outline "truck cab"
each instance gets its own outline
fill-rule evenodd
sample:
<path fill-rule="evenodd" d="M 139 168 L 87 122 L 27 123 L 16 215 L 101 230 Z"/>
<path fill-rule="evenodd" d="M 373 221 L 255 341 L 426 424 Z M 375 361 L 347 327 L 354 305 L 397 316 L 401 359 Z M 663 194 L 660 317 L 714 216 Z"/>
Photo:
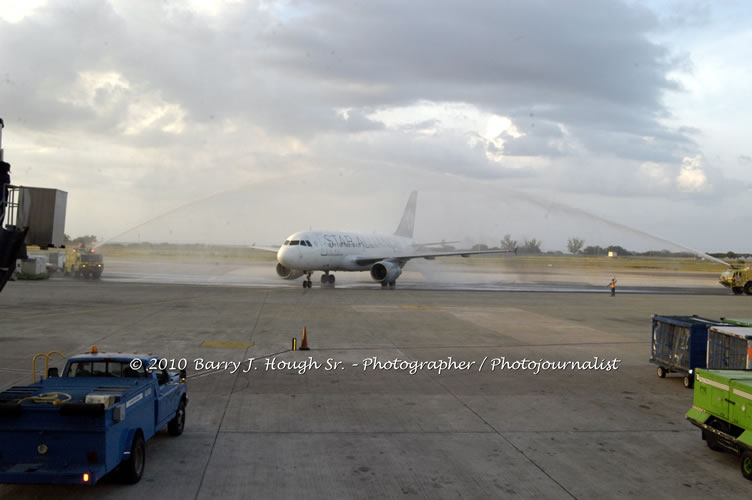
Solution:
<path fill-rule="evenodd" d="M 17 386 L 0 393 L 0 483 L 57 483 L 94 484 L 105 475 L 117 469 L 125 482 L 134 483 L 141 479 L 146 463 L 145 442 L 166 425 L 170 435 L 180 435 L 184 428 L 187 402 L 185 372 L 173 373 L 157 368 L 160 359 L 150 354 L 100 353 L 93 351 L 70 358 L 59 375 L 54 367 L 49 369 L 47 378 L 26 386 Z"/>
<path fill-rule="evenodd" d="M 747 295 L 752 295 L 752 271 L 749 266 L 744 268 L 733 268 L 723 271 L 719 279 L 719 283 L 724 286 L 731 289 L 735 295 L 739 295 L 743 293 Z"/>
<path fill-rule="evenodd" d="M 96 253 L 93 248 L 90 249 L 83 246 L 69 249 L 66 253 L 66 259 L 63 273 L 67 276 L 72 275 L 76 278 L 81 277 L 99 279 L 104 269 L 103 255 Z"/>
<path fill-rule="evenodd" d="M 141 356 L 137 355 L 123 355 L 119 353 L 90 353 L 71 358 L 67 363 L 62 374 L 63 378 L 108 378 L 145 379 L 154 389 L 156 399 L 154 421 L 155 431 L 165 426 L 172 418 L 179 403 L 180 398 L 186 391 L 180 391 L 181 385 L 181 373 L 169 373 L 166 369 L 158 369 L 159 359 L 152 355 Z"/>

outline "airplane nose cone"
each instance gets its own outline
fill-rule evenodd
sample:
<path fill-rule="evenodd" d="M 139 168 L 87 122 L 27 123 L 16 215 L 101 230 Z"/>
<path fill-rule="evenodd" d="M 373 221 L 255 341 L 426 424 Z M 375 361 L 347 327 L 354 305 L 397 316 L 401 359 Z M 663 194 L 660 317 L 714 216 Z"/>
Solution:
<path fill-rule="evenodd" d="M 283 265 L 286 265 L 286 255 L 289 248 L 284 246 L 282 248 L 281 246 L 277 253 L 277 261 Z"/>
<path fill-rule="evenodd" d="M 299 246 L 284 246 L 278 250 L 277 257 L 278 262 L 287 267 L 295 267 L 297 263 L 302 257 L 302 255 Z"/>

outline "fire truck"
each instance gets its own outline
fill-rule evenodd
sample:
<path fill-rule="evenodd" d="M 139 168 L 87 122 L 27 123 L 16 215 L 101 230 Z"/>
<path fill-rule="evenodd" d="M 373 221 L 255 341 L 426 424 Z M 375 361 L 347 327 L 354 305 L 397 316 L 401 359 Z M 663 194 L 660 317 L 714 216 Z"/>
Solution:
<path fill-rule="evenodd" d="M 752 271 L 750 267 L 740 268 L 734 268 L 736 267 L 725 270 L 718 279 L 720 284 L 732 290 L 733 294 L 738 295 L 743 293 L 747 295 L 752 295 Z"/>
<path fill-rule="evenodd" d="M 84 247 L 78 247 L 76 248 L 68 249 L 66 253 L 66 260 L 64 268 L 64 275 L 69 276 L 89 278 L 99 279 L 103 271 L 103 256 L 95 252 L 95 249 L 91 249 Z"/>

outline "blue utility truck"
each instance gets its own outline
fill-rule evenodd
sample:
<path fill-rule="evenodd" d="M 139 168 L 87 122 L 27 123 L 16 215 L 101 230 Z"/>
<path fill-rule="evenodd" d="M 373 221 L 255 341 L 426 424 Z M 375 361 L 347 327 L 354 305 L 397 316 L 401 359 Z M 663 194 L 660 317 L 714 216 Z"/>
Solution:
<path fill-rule="evenodd" d="M 172 373 L 160 368 L 160 359 L 149 354 L 100 353 L 93 347 L 91 352 L 70 358 L 59 376 L 56 368 L 49 368 L 47 378 L 26 386 L 15 386 L 0 393 L 0 483 L 64 483 L 93 485 L 105 475 L 116 470 L 125 483 L 137 483 L 143 475 L 146 461 L 146 441 L 166 425 L 170 435 L 179 436 L 184 430 L 187 402 L 185 372 Z"/>

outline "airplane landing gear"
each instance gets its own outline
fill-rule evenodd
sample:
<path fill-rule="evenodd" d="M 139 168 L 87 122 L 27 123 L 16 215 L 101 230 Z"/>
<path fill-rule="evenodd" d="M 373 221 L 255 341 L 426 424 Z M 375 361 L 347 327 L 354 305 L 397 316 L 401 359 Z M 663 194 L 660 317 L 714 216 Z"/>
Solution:
<path fill-rule="evenodd" d="M 303 282 L 303 288 L 311 288 L 312 284 L 311 279 L 310 280 L 312 272 L 308 272 L 307 274 L 306 272 L 306 278 Z"/>
<path fill-rule="evenodd" d="M 327 271 L 325 274 L 322 274 L 320 279 L 322 288 L 325 287 L 329 287 L 333 288 L 335 284 L 335 276 Z"/>

